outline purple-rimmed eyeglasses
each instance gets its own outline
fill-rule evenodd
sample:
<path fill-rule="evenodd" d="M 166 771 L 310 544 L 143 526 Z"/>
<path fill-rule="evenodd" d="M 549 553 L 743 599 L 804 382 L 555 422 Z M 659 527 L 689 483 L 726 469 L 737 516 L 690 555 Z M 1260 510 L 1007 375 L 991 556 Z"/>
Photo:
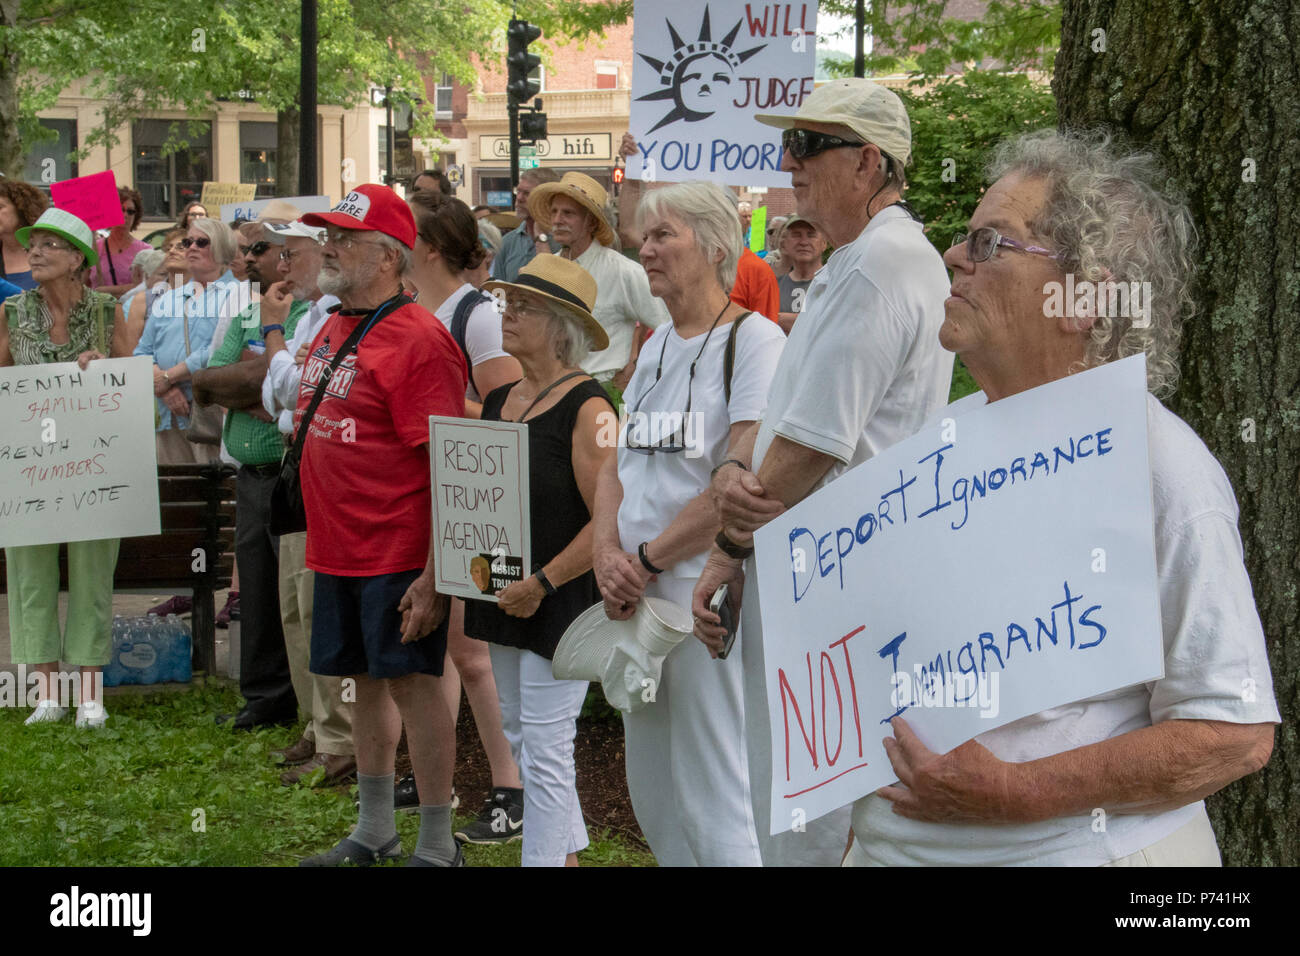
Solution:
<path fill-rule="evenodd" d="M 983 227 L 968 233 L 959 233 L 954 236 L 951 247 L 966 243 L 968 259 L 974 263 L 984 262 L 991 258 L 998 247 L 1004 247 L 1028 254 L 1042 255 L 1054 260 L 1059 259 L 1059 255 L 1041 247 L 1026 245 L 1001 235 L 991 227 Z"/>

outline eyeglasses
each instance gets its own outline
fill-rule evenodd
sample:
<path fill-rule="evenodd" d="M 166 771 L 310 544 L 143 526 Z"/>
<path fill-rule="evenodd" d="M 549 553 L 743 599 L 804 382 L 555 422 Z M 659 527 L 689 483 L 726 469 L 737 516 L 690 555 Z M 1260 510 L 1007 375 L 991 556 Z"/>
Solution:
<path fill-rule="evenodd" d="M 784 131 L 782 135 L 782 149 L 796 159 L 801 160 L 817 155 L 826 150 L 835 148 L 860 147 L 867 145 L 866 143 L 847 140 L 831 135 L 800 128 L 792 128 Z"/>
<path fill-rule="evenodd" d="M 352 232 L 340 232 L 332 230 L 327 230 L 324 242 L 334 245 L 336 248 L 348 250 L 358 246 L 377 245 L 378 243 L 366 241 L 360 238 Z"/>
<path fill-rule="evenodd" d="M 529 314 L 546 317 L 549 313 L 545 306 L 537 302 L 510 295 L 505 301 L 505 310 L 520 317 Z"/>
<path fill-rule="evenodd" d="M 1003 247 L 1028 254 L 1040 255 L 1055 260 L 1060 259 L 1059 255 L 1041 247 L 1023 244 L 1000 235 L 993 227 L 983 227 L 968 234 L 959 233 L 954 236 L 950 249 L 966 243 L 968 260 L 974 263 L 985 262 L 991 258 L 998 247 Z"/>
<path fill-rule="evenodd" d="M 29 252 L 46 252 L 51 250 L 64 251 L 75 251 L 71 245 L 53 240 L 40 241 L 32 242 L 29 247 Z"/>
<path fill-rule="evenodd" d="M 186 247 L 185 240 L 176 240 L 162 247 L 164 252 L 169 252 L 179 248 L 182 249 Z"/>
<path fill-rule="evenodd" d="M 263 240 L 249 246 L 239 245 L 239 253 L 244 256 L 251 255 L 254 257 L 261 257 L 271 246 L 271 242 Z"/>
<path fill-rule="evenodd" d="M 659 453 L 671 454 L 685 452 L 689 446 L 684 432 L 691 415 L 693 380 L 697 364 L 707 346 L 713 332 L 726 309 L 726 305 L 707 333 L 699 351 L 689 367 L 687 400 L 685 410 L 671 433 L 650 444 L 637 443 L 633 438 L 633 421 L 640 421 L 639 414 L 641 405 L 661 379 L 667 340 L 666 335 L 662 346 L 654 382 L 640 397 L 628 416 L 629 423 L 625 436 L 624 446 L 630 451 L 648 455 Z"/>
<path fill-rule="evenodd" d="M 293 260 L 304 254 L 304 250 L 289 250 L 287 249 L 280 252 L 279 257 L 280 261 L 288 263 L 292 263 Z"/>
<path fill-rule="evenodd" d="M 182 247 L 187 250 L 192 246 L 201 249 L 206 249 L 211 243 L 211 238 L 204 236 L 195 238 L 187 237 L 179 241 Z"/>
<path fill-rule="evenodd" d="M 127 207 L 123 207 L 122 210 L 125 216 L 134 216 L 137 211 L 135 208 Z"/>

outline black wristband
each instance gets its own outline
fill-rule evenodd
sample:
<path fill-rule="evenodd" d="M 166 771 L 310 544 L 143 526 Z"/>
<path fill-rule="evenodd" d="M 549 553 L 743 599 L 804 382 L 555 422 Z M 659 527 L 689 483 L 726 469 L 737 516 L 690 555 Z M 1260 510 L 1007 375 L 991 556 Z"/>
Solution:
<path fill-rule="evenodd" d="M 725 530 L 720 530 L 715 539 L 715 544 L 726 556 L 739 560 L 744 560 L 753 554 L 755 548 L 738 545 L 725 535 Z"/>
<path fill-rule="evenodd" d="M 711 481 L 722 468 L 729 464 L 734 464 L 738 466 L 743 470 L 749 471 L 747 466 L 740 460 L 732 458 L 733 459 L 728 459 L 713 468 L 710 474 L 710 479 Z"/>
<path fill-rule="evenodd" d="M 656 567 L 649 561 L 647 553 L 647 542 L 641 542 L 638 547 L 638 556 L 645 569 L 654 574 L 663 574 L 664 570 Z"/>
<path fill-rule="evenodd" d="M 557 590 L 551 583 L 541 568 L 538 568 L 534 573 L 534 575 L 542 586 L 547 596 L 554 595 Z"/>
<path fill-rule="evenodd" d="M 268 325 L 260 327 L 263 338 L 272 331 L 277 331 L 284 335 L 285 331 L 283 324 L 275 324 Z"/>

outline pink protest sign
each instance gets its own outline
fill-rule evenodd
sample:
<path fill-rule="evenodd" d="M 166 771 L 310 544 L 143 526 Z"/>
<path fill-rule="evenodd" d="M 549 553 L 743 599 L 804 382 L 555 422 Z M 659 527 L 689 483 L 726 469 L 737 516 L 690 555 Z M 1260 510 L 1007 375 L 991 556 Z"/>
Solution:
<path fill-rule="evenodd" d="M 51 184 L 51 196 L 56 207 L 78 216 L 92 229 L 105 229 L 125 224 L 114 173 L 110 170 Z"/>

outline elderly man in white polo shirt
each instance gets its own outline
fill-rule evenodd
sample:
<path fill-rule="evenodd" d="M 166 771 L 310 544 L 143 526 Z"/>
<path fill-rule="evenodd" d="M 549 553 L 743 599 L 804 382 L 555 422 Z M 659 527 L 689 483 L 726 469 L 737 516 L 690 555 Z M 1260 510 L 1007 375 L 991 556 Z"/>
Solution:
<path fill-rule="evenodd" d="M 593 178 L 577 172 L 566 173 L 559 182 L 545 183 L 534 188 L 528 199 L 532 218 L 562 246 L 561 255 L 580 264 L 597 282 L 597 297 L 593 314 L 609 336 L 610 344 L 605 350 L 591 353 L 581 368 L 602 383 L 610 382 L 620 390 L 625 387 L 636 367 L 634 335 L 638 321 L 652 330 L 670 319 L 663 301 L 653 296 L 644 269 L 609 245 L 615 241 L 614 232 L 604 214 L 608 194 Z"/>
<path fill-rule="evenodd" d="M 707 609 L 718 586 L 729 582 L 731 596 L 742 591 L 745 558 L 752 554 L 752 532 L 777 514 L 897 441 L 910 436 L 947 401 L 953 362 L 937 340 L 950 281 L 941 258 L 925 237 L 919 220 L 901 197 L 911 147 L 910 122 L 901 100 L 892 92 L 865 79 L 841 79 L 820 87 L 807 97 L 797 115 L 758 114 L 759 121 L 784 129 L 782 168 L 790 172 L 799 216 L 815 224 L 837 250 L 811 283 L 775 374 L 763 419 L 737 444 L 735 457 L 715 470 L 712 488 L 723 526 L 693 596 L 697 635 L 715 653 L 722 647 L 718 616 Z M 768 785 L 773 761 L 767 734 L 749 734 L 749 759 L 756 822 L 764 865 L 836 865 L 843 854 L 850 813 L 848 807 L 807 824 L 806 830 L 769 837 Z M 762 635 L 756 588 L 745 591 L 740 638 L 744 645 L 746 723 L 751 727 L 767 726 Z"/>

